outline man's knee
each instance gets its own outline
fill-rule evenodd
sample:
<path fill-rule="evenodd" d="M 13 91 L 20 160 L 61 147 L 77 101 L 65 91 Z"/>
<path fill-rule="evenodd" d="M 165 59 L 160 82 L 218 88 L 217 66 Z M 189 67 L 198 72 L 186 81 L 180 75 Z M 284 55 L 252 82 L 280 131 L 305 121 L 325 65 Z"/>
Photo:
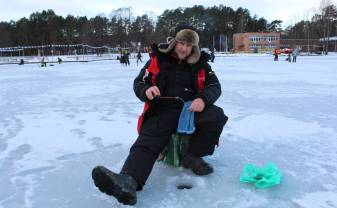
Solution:
<path fill-rule="evenodd" d="M 215 124 L 220 126 L 224 126 L 228 120 L 228 118 L 224 113 L 223 109 L 217 106 L 213 105 L 209 106 L 207 106 L 202 114 L 200 114 L 200 120 L 203 120 L 210 124 L 210 123 Z"/>
<path fill-rule="evenodd" d="M 217 118 L 217 122 L 223 126 L 227 123 L 228 119 L 228 118 L 225 114 L 222 108 L 215 106 L 218 110 L 217 115 L 218 115 Z"/>

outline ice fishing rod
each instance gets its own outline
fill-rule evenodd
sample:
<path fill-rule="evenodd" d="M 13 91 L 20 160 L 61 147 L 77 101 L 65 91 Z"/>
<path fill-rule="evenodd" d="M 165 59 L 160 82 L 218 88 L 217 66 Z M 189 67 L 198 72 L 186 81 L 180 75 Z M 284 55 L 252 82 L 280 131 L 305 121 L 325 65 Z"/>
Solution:
<path fill-rule="evenodd" d="M 158 99 L 170 100 L 181 101 L 184 105 L 185 102 L 182 98 L 178 97 L 163 96 L 156 96 L 153 98 Z"/>

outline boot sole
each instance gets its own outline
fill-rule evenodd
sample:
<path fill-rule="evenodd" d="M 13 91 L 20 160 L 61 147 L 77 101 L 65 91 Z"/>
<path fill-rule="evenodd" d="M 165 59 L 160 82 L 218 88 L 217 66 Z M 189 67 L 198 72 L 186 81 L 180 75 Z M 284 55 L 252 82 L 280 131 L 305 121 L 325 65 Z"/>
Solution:
<path fill-rule="evenodd" d="M 99 167 L 94 168 L 92 172 L 92 178 L 94 181 L 95 186 L 102 192 L 107 194 L 108 195 L 113 196 L 121 203 L 128 205 L 133 205 L 137 203 L 136 195 L 133 194 L 127 190 L 117 182 L 118 175 L 112 172 L 106 168 L 102 166 L 97 166 Z"/>

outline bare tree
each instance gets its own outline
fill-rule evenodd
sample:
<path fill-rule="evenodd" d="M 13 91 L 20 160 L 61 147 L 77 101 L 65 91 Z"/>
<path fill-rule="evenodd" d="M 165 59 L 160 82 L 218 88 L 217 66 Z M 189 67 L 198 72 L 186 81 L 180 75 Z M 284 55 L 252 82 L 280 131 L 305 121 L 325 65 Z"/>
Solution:
<path fill-rule="evenodd" d="M 330 1 L 332 0 L 322 0 L 320 4 L 320 8 L 321 16 L 323 24 L 323 31 L 324 43 L 324 48 L 325 54 L 328 54 L 329 48 L 329 43 L 330 39 L 332 22 L 337 19 L 337 11 L 336 6 Z"/>

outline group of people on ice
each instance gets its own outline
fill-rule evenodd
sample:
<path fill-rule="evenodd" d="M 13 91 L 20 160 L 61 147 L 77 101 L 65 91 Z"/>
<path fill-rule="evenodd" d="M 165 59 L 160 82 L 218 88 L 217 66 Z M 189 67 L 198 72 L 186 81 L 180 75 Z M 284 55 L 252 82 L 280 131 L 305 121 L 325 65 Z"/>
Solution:
<path fill-rule="evenodd" d="M 125 64 L 126 66 L 130 65 L 129 56 L 130 56 L 130 52 L 127 50 L 121 50 L 120 52 L 120 56 L 117 56 L 117 60 L 119 60 L 121 64 Z"/>
<path fill-rule="evenodd" d="M 287 54 L 287 58 L 285 60 L 289 62 L 290 64 L 291 62 L 296 63 L 297 61 L 297 56 L 299 55 L 300 51 L 300 49 L 296 47 L 295 49 L 291 51 L 287 51 L 286 54 Z M 274 57 L 274 61 L 278 61 L 278 57 L 280 53 L 281 52 L 277 49 L 276 48 L 273 52 Z"/>
<path fill-rule="evenodd" d="M 127 50 L 125 50 L 121 52 L 120 57 L 118 56 L 117 58 L 120 62 L 122 64 L 126 64 L 124 65 L 129 66 L 130 64 L 130 52 Z M 138 63 L 141 62 L 142 64 L 142 55 L 140 50 L 139 49 L 136 56 L 137 60 L 137 65 L 138 67 Z"/>

